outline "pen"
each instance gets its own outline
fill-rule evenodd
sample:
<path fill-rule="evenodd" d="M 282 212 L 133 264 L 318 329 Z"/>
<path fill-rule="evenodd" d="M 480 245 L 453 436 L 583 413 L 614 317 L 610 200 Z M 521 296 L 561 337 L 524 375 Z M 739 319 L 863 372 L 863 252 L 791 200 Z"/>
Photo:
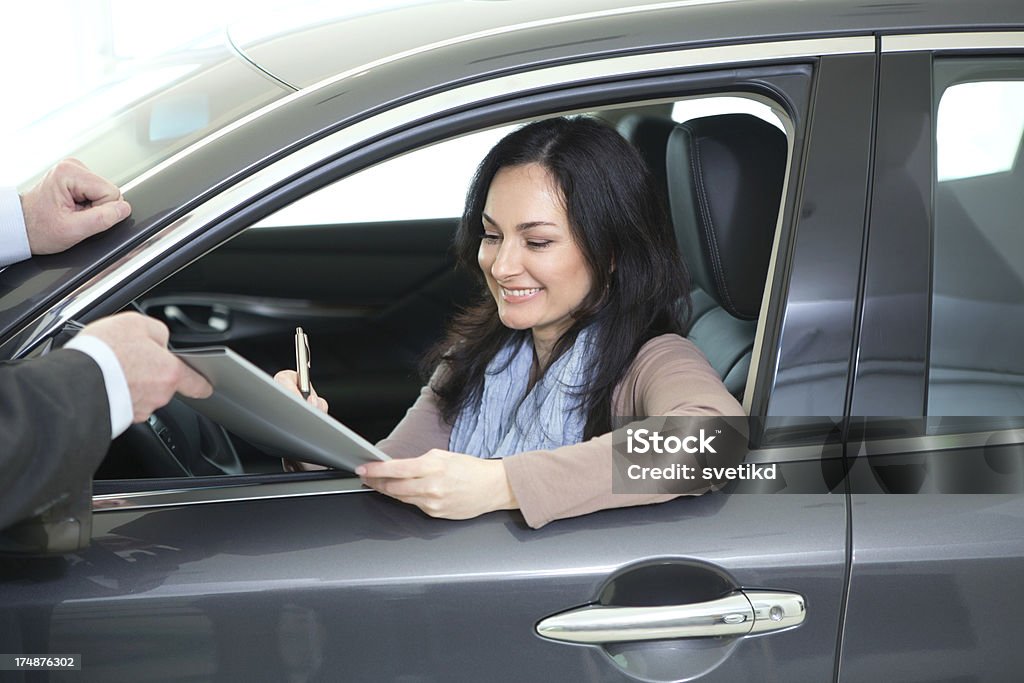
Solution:
<path fill-rule="evenodd" d="M 310 354 L 308 338 L 301 327 L 297 327 L 295 338 L 296 365 L 298 376 L 298 388 L 303 398 L 307 399 L 311 393 L 311 389 L 309 373 L 310 369 Z"/>

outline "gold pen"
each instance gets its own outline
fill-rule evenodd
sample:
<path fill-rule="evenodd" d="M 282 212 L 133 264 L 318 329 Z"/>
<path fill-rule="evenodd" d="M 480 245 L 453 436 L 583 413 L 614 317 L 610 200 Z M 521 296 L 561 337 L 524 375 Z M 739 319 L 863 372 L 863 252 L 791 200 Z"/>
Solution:
<path fill-rule="evenodd" d="M 295 338 L 296 365 L 298 377 L 298 387 L 301 394 L 304 399 L 308 398 L 311 392 L 310 378 L 309 373 L 311 365 L 309 345 L 308 338 L 301 327 L 297 327 Z"/>

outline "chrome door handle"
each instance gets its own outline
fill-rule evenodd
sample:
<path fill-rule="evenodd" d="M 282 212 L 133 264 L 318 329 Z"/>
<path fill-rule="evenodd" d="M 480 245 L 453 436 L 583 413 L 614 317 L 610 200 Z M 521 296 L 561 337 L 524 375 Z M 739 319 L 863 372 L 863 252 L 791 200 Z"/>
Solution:
<path fill-rule="evenodd" d="M 572 610 L 546 618 L 536 625 L 538 635 L 555 640 L 587 644 L 720 636 L 742 636 L 792 628 L 804 622 L 807 604 L 802 596 L 794 593 L 749 590 L 735 592 L 716 600 L 693 604 L 646 607 L 590 606 Z"/>

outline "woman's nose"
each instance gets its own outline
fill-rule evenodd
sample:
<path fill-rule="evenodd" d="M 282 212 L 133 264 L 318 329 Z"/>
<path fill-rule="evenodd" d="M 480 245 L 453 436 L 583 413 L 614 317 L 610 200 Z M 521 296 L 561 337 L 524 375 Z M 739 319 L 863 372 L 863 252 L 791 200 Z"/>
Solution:
<path fill-rule="evenodd" d="M 498 249 L 491 267 L 491 273 L 494 278 L 498 280 L 506 279 L 517 274 L 522 271 L 521 260 L 519 250 L 512 240 L 504 240 Z"/>

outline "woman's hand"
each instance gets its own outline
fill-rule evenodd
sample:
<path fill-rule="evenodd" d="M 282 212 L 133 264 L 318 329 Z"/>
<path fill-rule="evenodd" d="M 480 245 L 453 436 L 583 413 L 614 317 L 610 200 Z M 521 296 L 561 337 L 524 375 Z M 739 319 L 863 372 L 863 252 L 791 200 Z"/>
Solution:
<path fill-rule="evenodd" d="M 298 388 L 298 376 L 295 370 L 283 370 L 274 375 L 274 381 L 282 385 L 285 389 L 301 398 L 301 393 Z M 285 457 L 282 461 L 283 469 L 288 472 L 297 472 L 323 470 L 328 468 L 321 465 L 290 460 Z M 306 401 L 324 413 L 328 413 L 328 404 L 326 400 L 317 396 L 311 384 L 311 392 Z"/>
<path fill-rule="evenodd" d="M 298 388 L 298 376 L 296 371 L 292 370 L 283 370 L 274 375 L 274 381 L 281 385 L 290 392 L 301 397 L 301 393 Z M 326 400 L 318 396 L 312 386 L 310 385 L 311 392 L 307 400 L 311 405 L 325 413 L 328 413 L 328 404 Z"/>
<path fill-rule="evenodd" d="M 419 457 L 367 463 L 358 467 L 356 473 L 366 485 L 389 496 L 418 507 L 430 516 L 449 519 L 467 519 L 498 509 L 517 509 L 518 505 L 509 485 L 502 461 L 485 459 L 438 449 L 434 449 Z"/>

